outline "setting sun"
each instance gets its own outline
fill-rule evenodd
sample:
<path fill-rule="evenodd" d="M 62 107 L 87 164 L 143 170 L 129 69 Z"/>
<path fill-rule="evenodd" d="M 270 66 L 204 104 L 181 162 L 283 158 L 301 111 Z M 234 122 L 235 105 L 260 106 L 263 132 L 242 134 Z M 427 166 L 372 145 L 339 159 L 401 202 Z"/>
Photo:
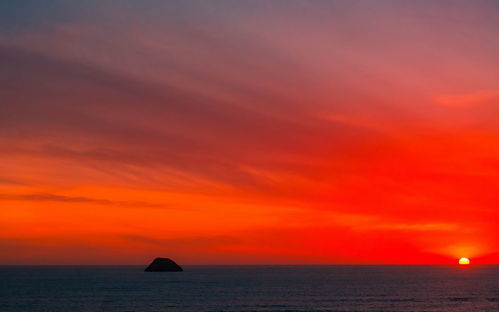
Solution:
<path fill-rule="evenodd" d="M 465 257 L 459 259 L 459 264 L 462 265 L 468 265 L 470 264 L 470 260 L 467 258 L 463 258 Z"/>

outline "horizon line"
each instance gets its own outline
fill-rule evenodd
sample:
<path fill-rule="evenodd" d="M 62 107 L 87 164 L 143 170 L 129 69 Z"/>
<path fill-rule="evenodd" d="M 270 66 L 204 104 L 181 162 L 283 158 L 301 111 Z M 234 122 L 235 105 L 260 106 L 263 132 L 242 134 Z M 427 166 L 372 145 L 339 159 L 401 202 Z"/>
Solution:
<path fill-rule="evenodd" d="M 183 264 L 180 266 L 186 266 L 190 267 L 199 266 L 231 266 L 235 267 L 240 266 L 298 266 L 458 266 L 463 267 L 457 263 L 429 263 L 425 264 L 417 263 L 403 263 L 401 264 L 387 263 L 385 264 Z M 60 266 L 85 266 L 89 267 L 94 266 L 119 266 L 123 267 L 128 266 L 146 266 L 149 264 L 145 263 L 146 264 L 0 264 L 0 267 L 14 267 L 12 266 L 20 267 L 37 266 L 41 267 Z M 490 266 L 499 265 L 499 263 L 475 263 L 466 266 Z"/>

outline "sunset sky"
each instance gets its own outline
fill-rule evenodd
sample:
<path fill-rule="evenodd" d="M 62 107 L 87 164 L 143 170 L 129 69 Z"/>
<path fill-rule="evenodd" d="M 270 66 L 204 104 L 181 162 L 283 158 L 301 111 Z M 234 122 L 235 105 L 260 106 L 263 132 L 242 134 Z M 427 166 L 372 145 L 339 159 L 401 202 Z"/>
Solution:
<path fill-rule="evenodd" d="M 366 264 L 455 263 L 459 257 L 469 257 L 473 263 L 499 263 L 499 4 L 495 1 L 134 1 L 4 1 L 0 2 L 0 264 L 143 264 L 158 256 L 170 257 L 181 264 Z"/>

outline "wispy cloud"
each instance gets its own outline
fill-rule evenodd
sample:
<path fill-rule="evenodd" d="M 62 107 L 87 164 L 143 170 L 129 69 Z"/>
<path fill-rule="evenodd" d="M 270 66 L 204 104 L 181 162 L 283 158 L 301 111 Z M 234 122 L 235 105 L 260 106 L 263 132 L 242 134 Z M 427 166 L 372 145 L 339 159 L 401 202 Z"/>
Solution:
<path fill-rule="evenodd" d="M 108 205 L 127 206 L 149 208 L 169 208 L 167 204 L 152 203 L 136 201 L 117 201 L 77 196 L 68 196 L 44 193 L 36 193 L 32 194 L 0 194 L 0 200 L 21 201 L 33 201 L 37 202 L 42 201 L 58 202 L 67 203 L 84 203 L 100 205 Z"/>
<path fill-rule="evenodd" d="M 459 108 L 468 108 L 476 105 L 480 105 L 487 104 L 491 102 L 497 102 L 499 99 L 499 90 L 482 90 L 475 92 L 470 93 L 450 94 L 440 95 L 435 97 L 435 101 L 440 104 L 445 106 Z"/>

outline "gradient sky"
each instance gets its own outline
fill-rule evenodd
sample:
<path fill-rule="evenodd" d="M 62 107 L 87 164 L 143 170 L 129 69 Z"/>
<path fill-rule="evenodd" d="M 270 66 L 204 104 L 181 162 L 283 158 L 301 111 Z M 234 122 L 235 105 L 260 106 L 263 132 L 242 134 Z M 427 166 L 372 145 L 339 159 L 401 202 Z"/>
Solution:
<path fill-rule="evenodd" d="M 171 257 L 182 264 L 303 264 L 454 263 L 458 257 L 468 257 L 475 263 L 499 263 L 499 4 L 494 1 L 96 1 L 0 1 L 0 264 L 142 264 L 157 256 Z"/>

